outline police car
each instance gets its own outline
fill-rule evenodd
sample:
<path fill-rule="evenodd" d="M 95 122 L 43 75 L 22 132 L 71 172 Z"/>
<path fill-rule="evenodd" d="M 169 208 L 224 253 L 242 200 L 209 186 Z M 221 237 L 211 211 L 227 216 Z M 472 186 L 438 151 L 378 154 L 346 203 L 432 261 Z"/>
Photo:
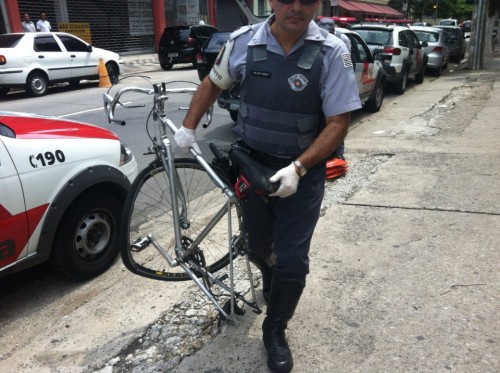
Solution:
<path fill-rule="evenodd" d="M 408 79 L 413 79 L 415 83 L 421 84 L 423 81 L 428 58 L 424 48 L 428 46 L 427 41 L 420 42 L 416 34 L 410 29 L 406 27 L 389 24 L 385 25 L 379 24 L 358 24 L 352 26 L 352 30 L 360 35 L 370 48 L 370 50 L 380 58 L 387 75 L 387 80 L 393 87 L 397 94 L 403 94 L 406 90 Z"/>
<path fill-rule="evenodd" d="M 386 73 L 381 62 L 375 58 L 368 46 L 360 35 L 355 32 L 348 29 L 340 28 L 334 29 L 348 37 L 351 44 L 351 56 L 352 66 L 354 70 L 360 97 L 364 109 L 369 112 L 378 112 L 383 104 L 385 87 L 387 79 Z M 228 110 L 232 119 L 236 122 L 239 108 L 240 96 L 238 83 L 228 90 L 222 92 L 217 101 L 220 108 Z"/>
<path fill-rule="evenodd" d="M 0 277 L 46 261 L 58 272 L 70 278 L 82 280 L 96 276 L 106 270 L 116 259 L 118 252 L 117 237 L 123 203 L 131 183 L 137 174 L 137 163 L 127 146 L 112 132 L 99 127 L 58 118 L 0 111 Z"/>

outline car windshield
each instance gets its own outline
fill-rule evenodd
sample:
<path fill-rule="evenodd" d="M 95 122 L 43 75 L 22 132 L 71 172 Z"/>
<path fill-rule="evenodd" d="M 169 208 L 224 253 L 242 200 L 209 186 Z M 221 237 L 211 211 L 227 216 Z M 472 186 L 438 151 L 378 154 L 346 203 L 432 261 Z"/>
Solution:
<path fill-rule="evenodd" d="M 435 32 L 430 32 L 414 30 L 415 33 L 420 41 L 423 42 L 425 41 L 429 43 L 434 43 L 438 42 L 439 38 L 439 33 Z"/>
<path fill-rule="evenodd" d="M 23 34 L 7 34 L 3 35 L 0 35 L 0 48 L 14 48 L 24 36 Z"/>
<path fill-rule="evenodd" d="M 187 41 L 189 37 L 190 31 L 189 29 L 182 29 L 178 31 L 178 39 L 182 41 Z"/>
<path fill-rule="evenodd" d="M 230 33 L 215 33 L 210 39 L 208 43 L 207 48 L 221 48 L 225 42 L 229 39 Z"/>
<path fill-rule="evenodd" d="M 456 24 L 456 22 L 452 20 L 443 20 L 438 24 L 446 26 L 455 26 Z"/>
<path fill-rule="evenodd" d="M 356 28 L 355 31 L 364 39 L 367 44 L 382 45 L 380 46 L 388 45 L 392 45 L 392 31 L 390 30 L 384 31 L 386 30 L 366 29 L 360 29 Z"/>
<path fill-rule="evenodd" d="M 445 29 L 444 31 L 446 34 L 449 40 L 454 41 L 458 39 L 457 31 L 453 29 Z"/>

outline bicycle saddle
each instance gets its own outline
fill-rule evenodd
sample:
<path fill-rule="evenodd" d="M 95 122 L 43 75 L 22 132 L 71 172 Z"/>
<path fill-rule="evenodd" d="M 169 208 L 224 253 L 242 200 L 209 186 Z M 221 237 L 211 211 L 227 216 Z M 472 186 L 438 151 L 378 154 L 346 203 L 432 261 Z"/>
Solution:
<path fill-rule="evenodd" d="M 243 194 L 247 189 L 251 189 L 258 194 L 265 195 L 271 194 L 277 191 L 279 187 L 279 183 L 277 182 L 271 183 L 268 179 L 274 175 L 276 171 L 261 164 L 252 158 L 250 156 L 246 150 L 236 145 L 230 148 L 228 152 L 232 160 L 240 167 L 241 171 L 240 179 L 236 185 L 236 191 Z M 243 186 L 242 182 L 246 186 L 246 190 Z"/>

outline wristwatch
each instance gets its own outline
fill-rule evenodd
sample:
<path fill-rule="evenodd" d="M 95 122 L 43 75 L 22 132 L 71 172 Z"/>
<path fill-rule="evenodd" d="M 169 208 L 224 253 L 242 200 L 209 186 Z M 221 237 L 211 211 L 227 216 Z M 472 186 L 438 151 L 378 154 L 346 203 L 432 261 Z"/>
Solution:
<path fill-rule="evenodd" d="M 307 169 L 303 166 L 299 160 L 294 160 L 292 163 L 296 166 L 299 172 L 299 176 L 302 177 L 306 175 L 307 171 Z"/>

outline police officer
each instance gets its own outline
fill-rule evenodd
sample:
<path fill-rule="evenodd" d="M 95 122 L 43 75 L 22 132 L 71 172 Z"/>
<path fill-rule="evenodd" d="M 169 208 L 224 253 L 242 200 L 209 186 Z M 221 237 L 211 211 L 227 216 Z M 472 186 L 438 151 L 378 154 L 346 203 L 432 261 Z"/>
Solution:
<path fill-rule="evenodd" d="M 246 26 L 234 32 L 220 53 L 209 76 L 202 81 L 191 102 L 190 107 L 181 127 L 173 139 L 184 152 L 190 147 L 199 151 L 195 135 L 195 130 L 204 113 L 224 89 L 228 89 L 234 82 L 241 82 L 241 101 L 237 123 L 237 130 L 244 145 L 250 149 L 253 158 L 277 170 L 270 180 L 280 183 L 280 188 L 266 201 L 251 192 L 244 206 L 244 222 L 249 241 L 251 259 L 263 272 L 263 288 L 268 291 L 268 302 L 265 319 L 262 326 L 264 343 L 268 356 L 267 362 L 270 369 L 277 372 L 290 372 L 293 366 L 293 358 L 284 332 L 302 294 L 309 269 L 308 253 L 313 232 L 319 217 L 325 182 L 325 160 L 346 136 L 350 120 L 350 112 L 361 107 L 349 52 L 343 42 L 318 27 L 312 20 L 321 0 L 268 0 L 274 12 L 265 22 L 252 26 Z"/>

